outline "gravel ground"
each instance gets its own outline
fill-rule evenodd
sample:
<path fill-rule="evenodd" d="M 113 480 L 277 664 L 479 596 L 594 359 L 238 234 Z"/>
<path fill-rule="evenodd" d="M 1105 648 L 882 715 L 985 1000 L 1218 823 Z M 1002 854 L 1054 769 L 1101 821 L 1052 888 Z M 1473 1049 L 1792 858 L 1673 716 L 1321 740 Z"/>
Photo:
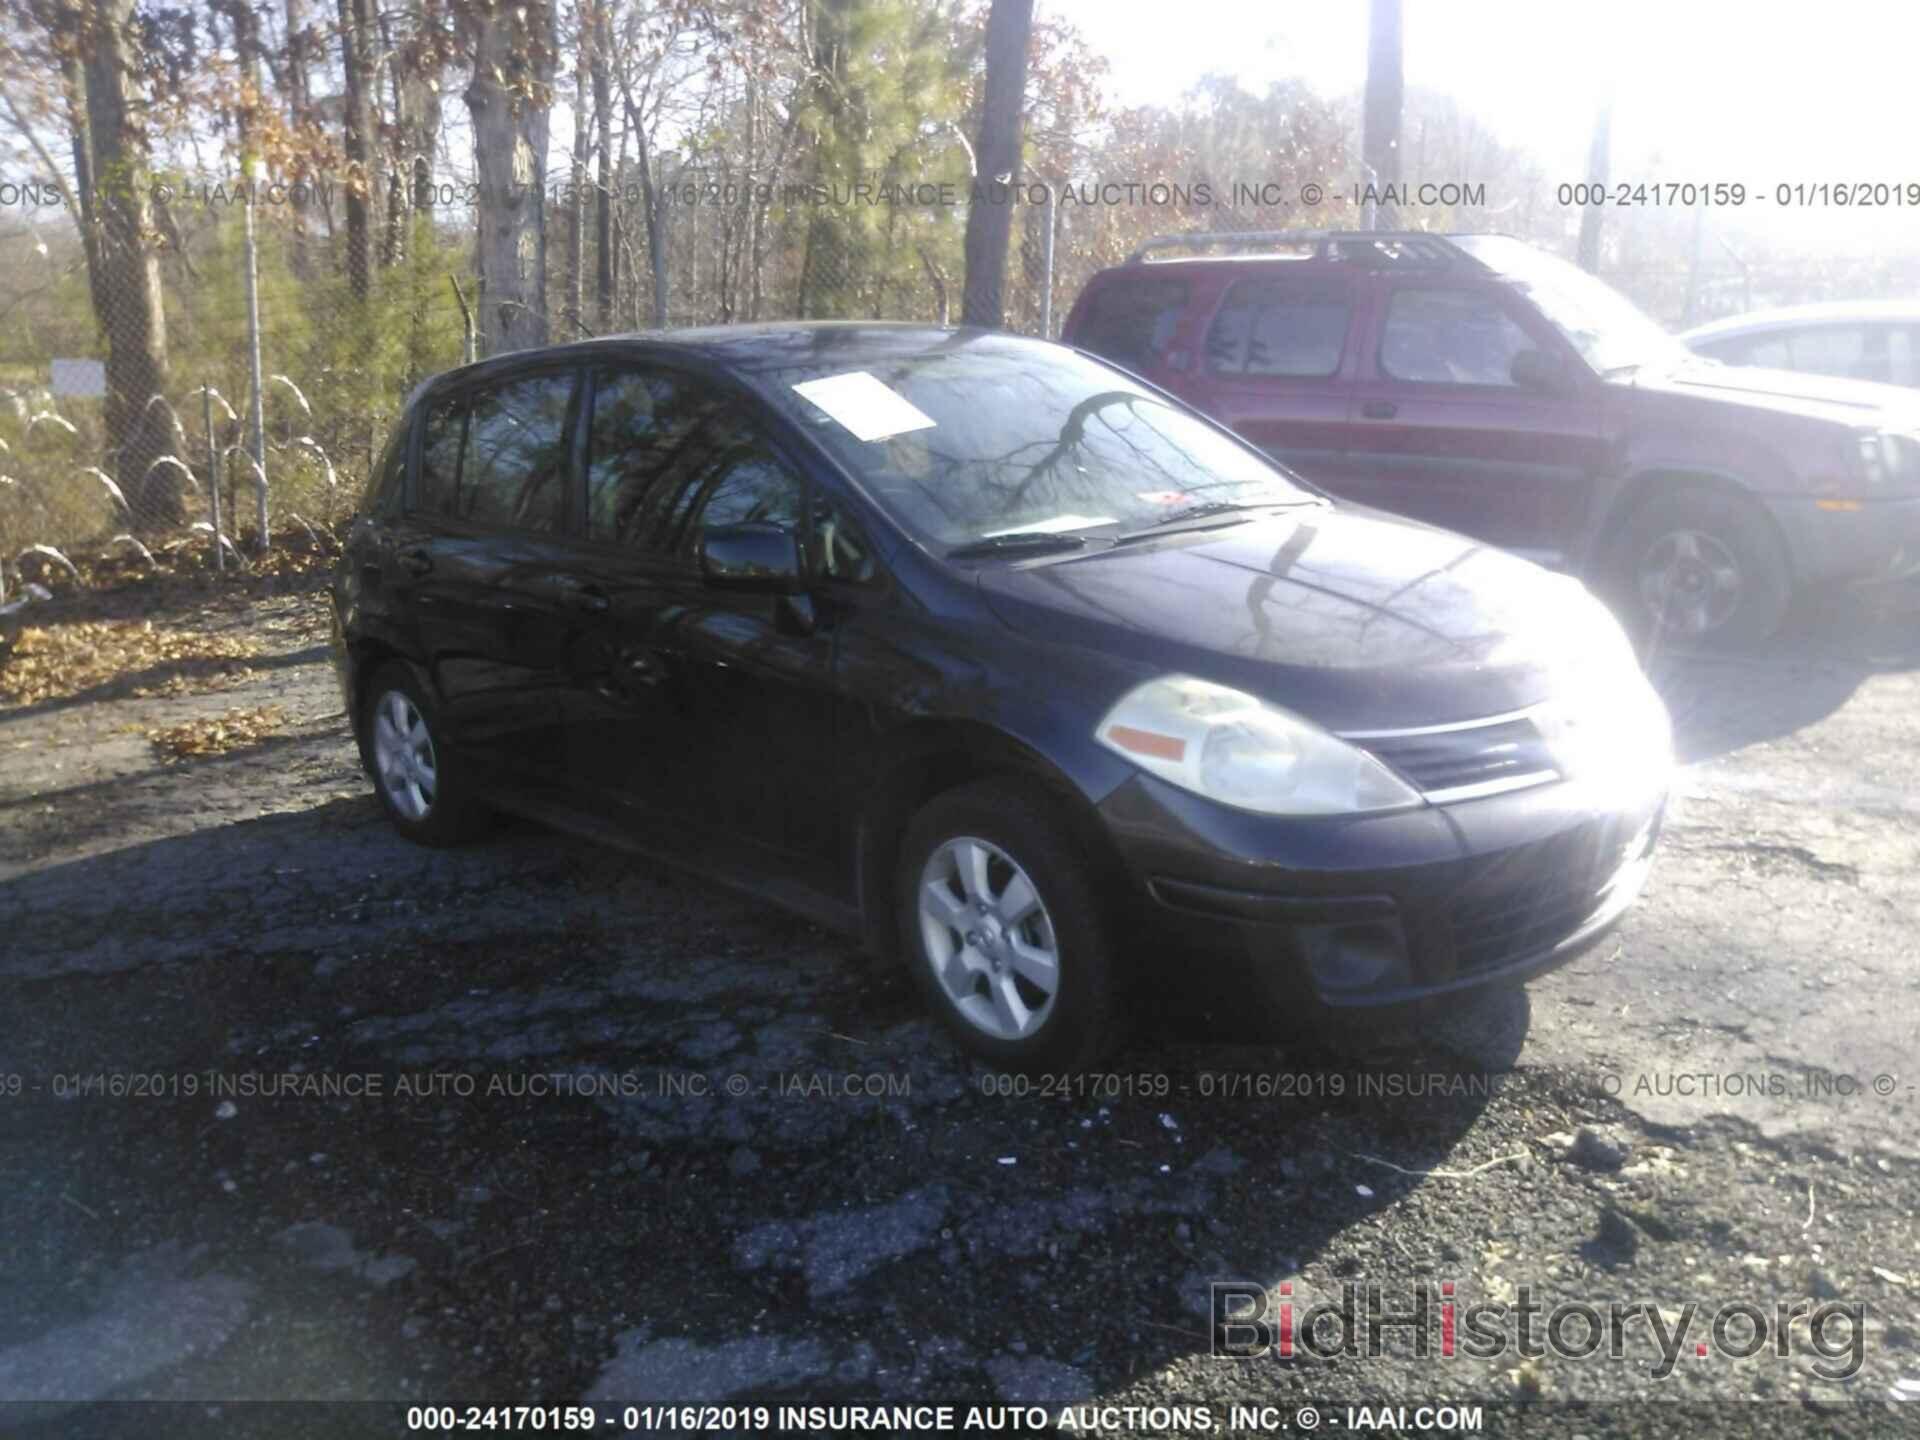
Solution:
<path fill-rule="evenodd" d="M 1659 661 L 1688 764 L 1652 886 L 1614 941 L 1529 991 L 1482 999 L 1436 1028 L 1335 1051 L 1215 1045 L 1193 1034 L 1144 1033 L 1101 1082 L 1065 1093 L 1007 1094 L 924 1021 L 904 980 L 784 913 L 527 825 L 454 853 L 409 848 L 388 831 L 354 762 L 319 631 L 320 596 L 301 581 L 200 595 L 178 623 L 251 635 L 261 653 L 222 688 L 140 697 L 118 684 L 0 710 L 0 1194 L 0 1422 L 33 1434 L 157 1434 L 153 1412 L 75 1405 L 88 1399 L 823 1404 L 1069 1407 L 1087 1431 L 1125 1429 L 1125 1407 L 1202 1406 L 1219 1432 L 1238 1406 L 1275 1406 L 1266 1434 L 1318 1405 L 1327 1430 L 1374 1428 L 1362 1406 L 1479 1402 L 1493 1434 L 1888 1433 L 1920 1396 L 1913 921 L 1920 908 L 1920 821 L 1911 738 L 1920 685 L 1920 594 L 1831 597 L 1763 656 Z M 1415 1354 L 1408 1328 L 1386 1333 L 1384 1354 L 1210 1355 L 1209 1285 L 1233 1280 L 1308 1308 L 1377 1286 L 1389 1314 L 1441 1303 L 1624 1306 L 1619 1356 Z M 163 760 L 148 731 L 277 705 L 280 728 L 221 754 Z M 277 1412 L 271 1433 L 394 1432 L 391 1416 Z M 1775 1354 L 1777 1303 L 1838 1310 L 1820 1355 L 1802 1322 Z M 1750 1303 L 1772 1328 L 1761 1354 L 1735 1359 L 1748 1321 L 1710 1336 L 1715 1311 Z M 139 590 L 56 604 L 53 619 L 153 605 Z M 1146 1416 L 1134 1432 L 1181 1433 L 1180 1416 Z"/>

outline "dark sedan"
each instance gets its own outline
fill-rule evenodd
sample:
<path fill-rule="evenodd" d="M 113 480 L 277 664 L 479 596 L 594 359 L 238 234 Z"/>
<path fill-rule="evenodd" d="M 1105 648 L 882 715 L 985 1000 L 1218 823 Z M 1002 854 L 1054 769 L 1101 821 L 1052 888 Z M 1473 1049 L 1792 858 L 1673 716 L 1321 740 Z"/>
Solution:
<path fill-rule="evenodd" d="M 530 815 L 729 881 L 854 934 L 903 963 L 961 1041 L 992 1062 L 1029 1068 L 1080 1067 L 1109 1050 L 1146 993 L 1230 995 L 1236 1013 L 1278 1023 L 1395 1011 L 1467 988 L 1534 975 L 1591 945 L 1633 901 L 1649 867 L 1671 767 L 1666 716 L 1615 621 L 1578 583 L 1450 533 L 1332 502 L 1211 421 L 1107 364 L 1062 347 L 989 333 L 853 324 L 746 327 L 605 340 L 506 356 L 437 377 L 409 402 L 359 516 L 334 583 L 337 662 L 362 755 L 392 822 L 411 839 L 445 844 L 496 808 Z"/>

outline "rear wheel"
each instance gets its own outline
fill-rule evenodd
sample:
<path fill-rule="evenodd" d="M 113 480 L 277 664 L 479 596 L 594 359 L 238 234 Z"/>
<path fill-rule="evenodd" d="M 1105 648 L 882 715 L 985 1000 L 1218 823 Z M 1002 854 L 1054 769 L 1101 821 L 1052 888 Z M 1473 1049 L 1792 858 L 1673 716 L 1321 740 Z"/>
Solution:
<path fill-rule="evenodd" d="M 448 845 L 471 836 L 479 827 L 485 812 L 468 785 L 464 767 L 439 744 L 439 717 L 431 702 L 406 667 L 396 663 L 384 666 L 369 679 L 364 725 L 373 778 L 381 804 L 397 830 L 408 839 L 427 845 Z"/>
<path fill-rule="evenodd" d="M 1752 502 L 1737 495 L 1695 487 L 1656 497 L 1636 509 L 1619 532 L 1609 552 L 1605 583 L 1626 623 L 1648 643 L 1712 647 L 1753 644 L 1773 636 L 1785 618 L 1792 594 L 1788 558 L 1767 517 Z"/>
<path fill-rule="evenodd" d="M 1122 1007 L 1111 962 L 1111 930 L 1089 869 L 1044 789 L 1014 780 L 993 780 L 962 787 L 932 800 L 909 825 L 896 877 L 900 941 L 917 985 L 960 1044 L 985 1060 L 1017 1070 L 1075 1070 L 1097 1061 L 1117 1044 L 1122 1035 Z"/>

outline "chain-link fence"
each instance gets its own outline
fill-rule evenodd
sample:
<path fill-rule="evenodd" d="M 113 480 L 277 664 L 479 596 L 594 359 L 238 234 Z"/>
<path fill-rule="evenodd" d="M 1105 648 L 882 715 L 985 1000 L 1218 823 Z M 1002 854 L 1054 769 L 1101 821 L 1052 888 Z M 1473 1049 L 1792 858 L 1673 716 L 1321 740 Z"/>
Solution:
<path fill-rule="evenodd" d="M 141 256 L 88 253 L 75 229 L 43 223 L 0 238 L 0 257 L 36 283 L 19 283 L 0 340 L 0 564 L 12 564 L 33 545 L 202 546 L 210 562 L 242 564 L 263 529 L 321 532 L 348 513 L 407 394 L 422 378 L 485 353 L 490 293 L 473 268 L 473 216 L 458 185 L 371 207 L 359 244 L 327 187 L 256 192 L 251 222 L 237 186 L 183 179 L 168 184 Z M 651 328 L 797 318 L 877 318 L 960 323 L 968 197 L 964 188 L 800 183 L 687 169 L 663 174 L 655 186 L 624 181 L 546 196 L 544 331 L 554 341 Z M 1001 316 L 1011 330 L 1054 337 L 1085 280 L 1156 233 L 1289 228 L 1302 216 L 1284 205 L 1223 206 L 1220 195 L 1168 182 L 1115 193 L 1035 180 L 1000 197 L 1012 210 Z M 1662 320 L 1679 325 L 1769 303 L 1910 293 L 1920 285 L 1920 259 L 1749 263 L 1719 250 L 1669 261 L 1638 258 L 1602 273 Z"/>

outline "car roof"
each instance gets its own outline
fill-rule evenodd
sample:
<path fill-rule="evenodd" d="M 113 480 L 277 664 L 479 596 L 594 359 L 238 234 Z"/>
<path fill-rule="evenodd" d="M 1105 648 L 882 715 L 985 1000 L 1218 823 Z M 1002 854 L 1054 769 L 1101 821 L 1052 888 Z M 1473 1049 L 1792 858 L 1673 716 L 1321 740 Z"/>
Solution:
<path fill-rule="evenodd" d="M 796 366 L 879 364 L 957 347 L 1000 349 L 1046 344 L 1039 340 L 981 328 L 947 328 L 910 322 L 852 321 L 758 322 L 754 323 L 638 331 L 510 352 L 444 371 L 424 382 L 412 399 L 428 391 L 506 375 L 541 366 L 589 362 L 601 356 L 642 347 L 653 352 L 676 352 L 744 375 Z"/>
<path fill-rule="evenodd" d="M 1920 301 L 1852 301 L 1821 303 L 1766 309 L 1711 322 L 1682 332 L 1679 338 L 1688 343 L 1805 327 L 1811 325 L 1869 321 L 1888 323 L 1920 323 Z"/>

